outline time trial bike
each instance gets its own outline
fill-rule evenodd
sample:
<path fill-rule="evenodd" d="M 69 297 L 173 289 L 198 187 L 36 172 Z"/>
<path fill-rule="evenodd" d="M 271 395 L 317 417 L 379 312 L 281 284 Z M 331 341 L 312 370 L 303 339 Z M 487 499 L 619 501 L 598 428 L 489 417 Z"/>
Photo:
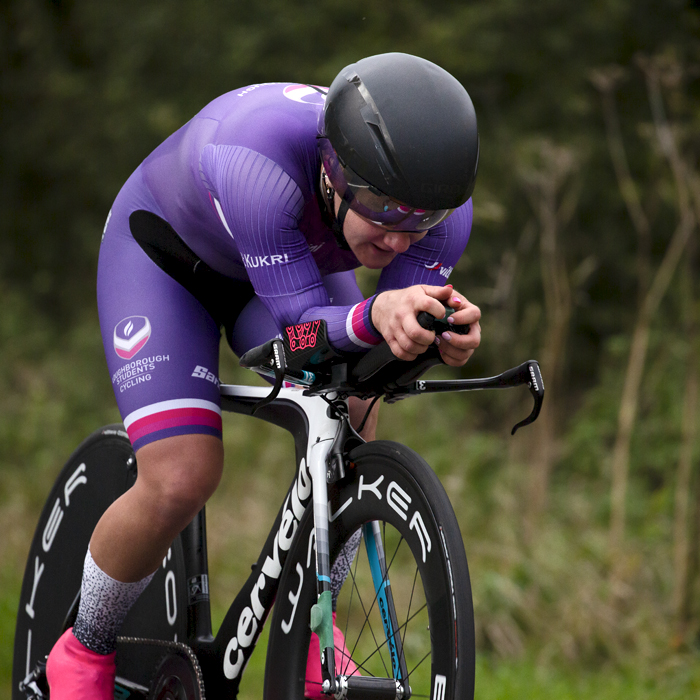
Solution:
<path fill-rule="evenodd" d="M 527 385 L 534 399 L 533 411 L 513 431 L 537 419 L 545 392 L 538 364 L 534 359 L 492 378 L 424 381 L 420 376 L 441 361 L 435 347 L 411 362 L 396 361 L 385 342 L 359 359 L 336 356 L 328 342 L 322 320 L 286 328 L 282 336 L 244 354 L 240 364 L 273 379 L 273 388 L 221 385 L 221 409 L 271 422 L 292 433 L 295 443 L 295 474 L 259 557 L 214 636 L 211 623 L 205 509 L 201 512 L 173 543 L 159 570 L 128 616 L 118 639 L 115 699 L 190 700 L 236 697 L 242 675 L 271 612 L 263 694 L 264 700 L 302 700 L 311 635 L 318 635 L 322 668 L 322 693 L 332 698 L 466 700 L 474 697 L 474 619 L 469 573 L 462 537 L 452 506 L 437 476 L 418 454 L 399 443 L 381 440 L 366 443 L 349 424 L 347 400 L 350 396 L 394 402 L 412 395 Z M 49 698 L 45 672 L 45 658 L 60 634 L 73 624 L 78 607 L 83 560 L 92 531 L 105 509 L 135 482 L 138 466 L 123 426 L 113 425 L 98 430 L 81 444 L 63 468 L 46 502 L 31 546 L 21 592 L 14 647 L 12 700 Z M 335 664 L 333 622 L 345 635 L 348 657 Z M 420 324 L 440 332 L 445 321 L 422 314 Z"/>

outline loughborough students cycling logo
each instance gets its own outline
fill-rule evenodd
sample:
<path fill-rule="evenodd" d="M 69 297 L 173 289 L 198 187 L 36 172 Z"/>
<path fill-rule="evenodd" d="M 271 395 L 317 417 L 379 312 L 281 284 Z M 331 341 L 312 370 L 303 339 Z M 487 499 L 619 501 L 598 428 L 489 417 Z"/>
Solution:
<path fill-rule="evenodd" d="M 130 316 L 120 321 L 114 328 L 113 339 L 114 350 L 119 357 L 125 360 L 130 360 L 144 347 L 151 335 L 151 325 L 149 319 L 144 316 Z"/>

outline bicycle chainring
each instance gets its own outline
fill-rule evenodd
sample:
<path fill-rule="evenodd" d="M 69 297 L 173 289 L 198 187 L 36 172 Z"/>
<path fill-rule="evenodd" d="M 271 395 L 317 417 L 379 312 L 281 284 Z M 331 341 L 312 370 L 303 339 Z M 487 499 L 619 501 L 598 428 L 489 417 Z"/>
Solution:
<path fill-rule="evenodd" d="M 205 700 L 205 694 L 202 671 L 197 658 L 191 648 L 183 643 L 124 637 L 120 637 L 119 642 L 162 647 L 166 653 L 160 661 L 153 678 L 148 695 L 148 700 Z"/>
<path fill-rule="evenodd" d="M 168 654 L 162 659 L 154 677 L 149 694 L 149 700 L 203 700 L 203 694 L 200 690 L 197 674 L 197 670 L 193 667 L 191 659 L 180 651 L 175 651 Z"/>

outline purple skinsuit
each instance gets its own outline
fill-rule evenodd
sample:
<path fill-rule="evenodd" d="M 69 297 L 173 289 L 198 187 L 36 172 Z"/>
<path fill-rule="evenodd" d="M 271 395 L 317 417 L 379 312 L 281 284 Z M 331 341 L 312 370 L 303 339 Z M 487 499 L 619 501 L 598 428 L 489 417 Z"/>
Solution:
<path fill-rule="evenodd" d="M 116 198 L 105 228 L 98 271 L 98 302 L 103 339 L 117 401 L 134 448 L 173 435 L 201 433 L 221 436 L 218 383 L 219 327 L 194 296 L 162 270 L 145 253 L 132 236 L 128 216 L 139 209 L 151 212 L 168 222 L 197 256 L 216 271 L 252 287 L 255 295 L 236 320 L 231 346 L 238 355 L 278 334 L 284 326 L 315 319 L 326 319 L 331 343 L 342 351 L 362 351 L 382 340 L 369 319 L 372 298 L 364 300 L 351 271 L 361 265 L 352 253 L 340 249 L 332 231 L 323 221 L 317 194 L 320 166 L 316 137 L 324 97 L 313 86 L 276 83 L 250 86 L 218 97 L 162 144 L 136 169 Z M 444 285 L 467 243 L 472 223 L 471 199 L 383 270 L 376 292 L 419 284 Z"/>

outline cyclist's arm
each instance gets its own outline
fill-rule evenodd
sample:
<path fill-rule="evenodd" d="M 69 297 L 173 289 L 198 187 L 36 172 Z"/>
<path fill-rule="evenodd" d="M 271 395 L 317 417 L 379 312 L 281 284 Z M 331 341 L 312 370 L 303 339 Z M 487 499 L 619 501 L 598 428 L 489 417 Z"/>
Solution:
<path fill-rule="evenodd" d="M 372 309 L 372 322 L 386 339 L 395 355 L 405 360 L 412 360 L 433 342 L 434 335 L 419 326 L 415 318 L 420 311 L 427 311 L 435 316 L 442 315 L 443 303 L 455 309 L 454 320 L 456 325 L 470 324 L 470 333 L 464 336 L 449 333 L 437 340 L 443 359 L 447 364 L 458 366 L 466 362 L 480 342 L 479 309 L 467 301 L 464 295 L 446 286 L 451 273 L 465 249 L 471 229 L 473 208 L 470 200 L 450 217 L 400 255 L 383 271 L 377 288 L 378 294 Z"/>
<path fill-rule="evenodd" d="M 373 298 L 345 306 L 332 306 L 306 240 L 298 227 L 305 203 L 303 193 L 295 181 L 275 162 L 252 150 L 234 146 L 207 146 L 203 151 L 201 166 L 207 182 L 220 205 L 222 222 L 234 241 L 256 293 L 271 313 L 279 328 L 318 319 L 326 320 L 330 344 L 338 350 L 351 352 L 368 349 L 383 339 L 370 322 L 370 309 Z"/>

